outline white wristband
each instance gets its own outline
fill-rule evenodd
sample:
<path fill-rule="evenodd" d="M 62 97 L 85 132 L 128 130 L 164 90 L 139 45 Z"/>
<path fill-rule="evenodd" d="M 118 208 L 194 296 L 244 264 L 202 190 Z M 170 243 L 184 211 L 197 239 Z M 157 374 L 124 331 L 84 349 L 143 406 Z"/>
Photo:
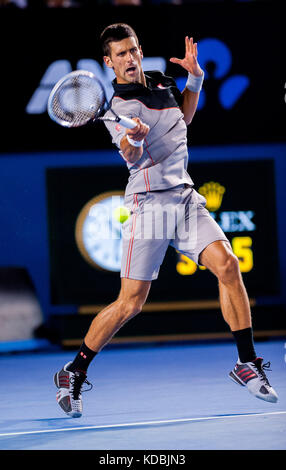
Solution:
<path fill-rule="evenodd" d="M 189 72 L 188 74 L 188 78 L 186 84 L 186 86 L 190 91 L 195 92 L 200 92 L 200 90 L 201 90 L 204 78 L 204 71 L 203 74 L 200 76 L 195 76 Z"/>
<path fill-rule="evenodd" d="M 128 134 L 126 134 L 126 137 L 128 141 L 132 146 L 137 147 L 141 147 L 143 145 L 144 139 L 140 141 L 136 141 L 130 138 Z"/>

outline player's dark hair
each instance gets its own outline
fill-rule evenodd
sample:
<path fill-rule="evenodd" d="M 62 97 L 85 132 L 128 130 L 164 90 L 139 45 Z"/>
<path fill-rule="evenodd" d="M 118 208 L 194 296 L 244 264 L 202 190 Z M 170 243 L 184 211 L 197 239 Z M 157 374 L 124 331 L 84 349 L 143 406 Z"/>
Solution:
<path fill-rule="evenodd" d="M 136 34 L 132 27 L 124 23 L 117 23 L 107 26 L 101 34 L 100 38 L 102 50 L 104 55 L 108 56 L 112 55 L 111 54 L 110 42 L 117 42 L 129 37 L 134 37 L 138 46 L 139 46 L 139 42 Z"/>

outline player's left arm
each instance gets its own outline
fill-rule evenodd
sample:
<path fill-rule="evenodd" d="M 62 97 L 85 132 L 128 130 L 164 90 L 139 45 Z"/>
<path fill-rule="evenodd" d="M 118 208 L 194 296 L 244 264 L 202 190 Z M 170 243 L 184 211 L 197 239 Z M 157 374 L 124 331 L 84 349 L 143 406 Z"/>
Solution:
<path fill-rule="evenodd" d="M 189 39 L 186 35 L 185 42 L 185 55 L 184 59 L 170 58 L 170 62 L 175 63 L 182 66 L 189 73 L 188 78 L 185 89 L 182 91 L 183 101 L 181 109 L 184 115 L 184 119 L 187 125 L 190 124 L 196 111 L 200 93 L 201 88 L 204 76 L 204 73 L 199 64 L 197 59 L 198 55 L 197 43 L 193 43 L 193 38 Z"/>

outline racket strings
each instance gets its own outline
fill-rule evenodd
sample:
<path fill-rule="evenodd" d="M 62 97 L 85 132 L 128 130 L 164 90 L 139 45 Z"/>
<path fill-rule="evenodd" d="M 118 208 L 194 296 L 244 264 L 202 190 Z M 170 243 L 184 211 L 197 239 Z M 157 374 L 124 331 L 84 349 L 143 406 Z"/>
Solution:
<path fill-rule="evenodd" d="M 69 77 L 59 88 L 53 97 L 51 104 L 51 109 L 54 116 L 59 120 L 70 126 L 75 127 L 83 125 L 100 114 L 103 108 L 105 101 L 105 95 L 101 84 L 88 76 L 82 75 Z"/>

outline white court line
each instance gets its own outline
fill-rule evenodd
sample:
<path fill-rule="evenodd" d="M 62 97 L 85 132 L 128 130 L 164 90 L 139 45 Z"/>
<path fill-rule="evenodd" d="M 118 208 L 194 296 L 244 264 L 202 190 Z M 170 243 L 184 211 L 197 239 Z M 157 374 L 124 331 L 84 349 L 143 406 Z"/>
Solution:
<path fill-rule="evenodd" d="M 286 414 L 286 411 L 281 411 L 277 412 L 256 413 L 248 414 L 234 415 L 214 416 L 202 417 L 177 419 L 148 421 L 128 423 L 124 423 L 105 425 L 93 426 L 71 427 L 69 428 L 51 429 L 44 430 L 26 431 L 7 433 L 1 433 L 0 436 L 1 437 L 38 434 L 53 433 L 73 431 L 88 430 L 100 430 L 116 428 L 127 427 L 150 425 L 166 424 L 175 423 L 186 423 L 196 421 L 208 420 L 223 419 L 232 419 L 244 417 L 264 416 L 273 415 Z"/>

